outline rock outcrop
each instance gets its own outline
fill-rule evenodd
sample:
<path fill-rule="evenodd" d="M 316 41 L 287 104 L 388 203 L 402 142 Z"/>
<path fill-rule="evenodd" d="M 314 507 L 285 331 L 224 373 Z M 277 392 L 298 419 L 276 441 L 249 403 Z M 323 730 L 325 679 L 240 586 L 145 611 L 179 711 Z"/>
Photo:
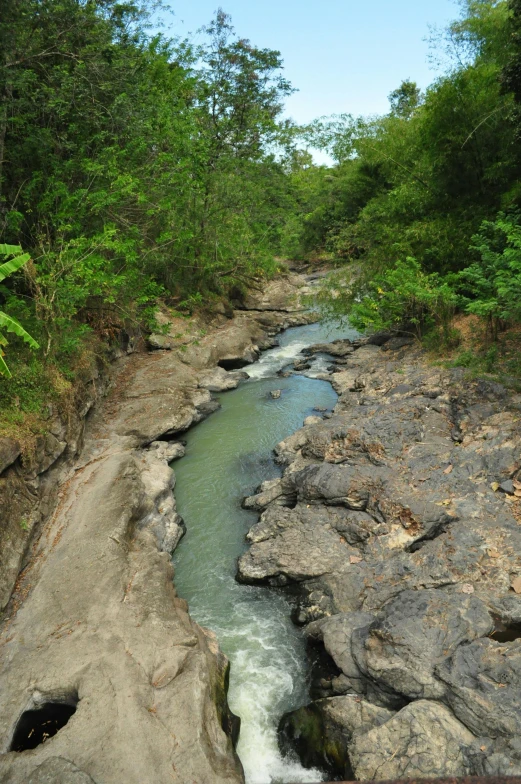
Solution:
<path fill-rule="evenodd" d="M 200 784 L 241 784 L 244 772 L 234 750 L 239 723 L 227 707 L 228 663 L 213 634 L 191 621 L 186 602 L 176 596 L 170 555 L 184 532 L 172 492 L 176 480 L 169 463 L 185 451 L 177 436 L 219 407 L 211 392 L 235 388 L 243 375 L 226 369 L 255 359 L 261 346 L 272 344 L 275 332 L 290 324 L 307 323 L 310 317 L 292 303 L 292 312 L 238 312 L 233 318 L 218 316 L 196 340 L 183 341 L 168 333 L 168 349 L 122 357 L 115 368 L 112 393 L 90 415 L 85 433 L 85 416 L 95 397 L 88 398 L 72 431 L 53 426 L 42 443 L 35 468 L 21 465 L 17 443 L 0 443 L 0 500 L 9 513 L 2 521 L 1 589 L 4 606 L 11 597 L 0 633 L 0 780 L 6 784 L 92 782 L 107 784 L 134 784 L 172 782 Z M 273 284 L 280 299 L 283 288 L 291 298 L 303 280 L 293 276 Z"/>
<path fill-rule="evenodd" d="M 308 419 L 303 428 L 277 446 L 277 459 L 285 468 L 282 478 L 265 483 L 257 495 L 245 500 L 245 506 L 263 513 L 247 537 L 251 546 L 238 562 L 239 581 L 291 587 L 299 596 L 295 616 L 314 645 L 322 645 L 330 658 L 330 676 L 316 684 L 317 701 L 283 719 L 282 736 L 313 765 L 321 761 L 338 775 L 363 779 L 468 775 L 521 775 L 521 680 L 521 397 L 490 381 L 467 381 L 462 370 L 430 366 L 410 341 L 384 335 L 365 340 L 313 346 L 309 352 L 330 353 L 329 377 L 340 397 L 332 417 Z M 354 725 L 353 706 L 373 719 Z"/>

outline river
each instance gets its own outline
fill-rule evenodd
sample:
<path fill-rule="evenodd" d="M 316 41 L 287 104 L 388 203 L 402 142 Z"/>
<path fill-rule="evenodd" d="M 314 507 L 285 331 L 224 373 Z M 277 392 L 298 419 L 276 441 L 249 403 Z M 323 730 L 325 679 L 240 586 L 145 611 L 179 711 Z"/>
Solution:
<path fill-rule="evenodd" d="M 247 784 L 315 783 L 323 780 L 320 771 L 304 769 L 298 760 L 282 757 L 277 743 L 277 726 L 282 714 L 308 702 L 307 686 L 309 665 L 302 632 L 290 622 L 290 604 L 283 592 L 272 589 L 240 585 L 235 579 L 237 558 L 246 550 L 245 534 L 258 518 L 257 514 L 241 509 L 242 497 L 252 494 L 261 481 L 279 475 L 271 453 L 275 445 L 300 427 L 304 418 L 314 413 L 314 406 L 331 409 L 336 403 L 337 396 L 328 382 L 297 374 L 282 379 L 276 372 L 300 356 L 306 346 L 340 337 L 356 337 L 358 333 L 348 328 L 332 329 L 319 323 L 287 330 L 279 337 L 279 346 L 264 353 L 256 363 L 245 368 L 251 378 L 237 389 L 220 396 L 221 409 L 187 433 L 187 455 L 175 464 L 177 506 L 187 525 L 187 533 L 174 556 L 175 582 L 178 594 L 188 601 L 192 618 L 216 633 L 221 647 L 231 661 L 229 700 L 231 709 L 242 721 L 238 752 L 244 767 Z M 325 359 L 317 357 L 311 373 L 320 371 Z M 270 391 L 283 390 L 278 401 L 271 398 Z"/>

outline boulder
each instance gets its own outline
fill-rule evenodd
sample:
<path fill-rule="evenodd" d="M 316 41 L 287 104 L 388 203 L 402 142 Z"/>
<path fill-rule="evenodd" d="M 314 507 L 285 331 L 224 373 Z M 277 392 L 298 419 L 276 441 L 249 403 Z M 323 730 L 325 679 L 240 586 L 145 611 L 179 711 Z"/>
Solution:
<path fill-rule="evenodd" d="M 521 737 L 521 639 L 504 645 L 490 639 L 482 639 L 458 648 L 450 658 L 439 665 L 436 672 L 447 688 L 444 699 L 458 718 L 476 734 L 493 738 L 514 736 Z"/>
<path fill-rule="evenodd" d="M 169 335 L 163 334 L 158 334 L 152 333 L 148 338 L 148 345 L 151 350 L 171 350 L 177 347 L 178 341 Z"/>
<path fill-rule="evenodd" d="M 228 371 L 221 367 L 217 367 L 209 371 L 203 372 L 199 378 L 199 387 L 207 390 L 211 392 L 222 392 L 231 390 L 237 388 L 241 381 L 248 378 L 247 373 L 239 371 Z"/>
<path fill-rule="evenodd" d="M 368 627 L 362 630 L 358 629 L 356 637 L 358 644 L 354 650 L 356 662 L 361 672 L 369 679 L 389 689 L 410 699 L 441 699 L 445 692 L 445 686 L 435 675 L 435 667 L 454 652 L 459 646 L 486 635 L 493 631 L 494 623 L 484 603 L 475 596 L 463 594 L 450 594 L 442 590 L 403 591 L 384 607 L 378 618 Z"/>
<path fill-rule="evenodd" d="M 385 723 L 364 734 L 355 734 L 349 748 L 350 761 L 356 778 L 360 780 L 388 780 L 406 778 L 462 777 L 470 772 L 465 750 L 475 741 L 472 733 L 452 715 L 447 708 L 435 702 L 420 700 L 405 707 Z"/>
<path fill-rule="evenodd" d="M 366 690 L 365 680 L 352 653 L 351 644 L 351 639 L 354 631 L 370 626 L 375 620 L 375 616 L 369 613 L 355 612 L 356 613 L 339 614 L 312 622 L 306 628 L 306 635 L 313 640 L 319 640 L 323 642 L 325 649 L 344 676 L 343 683 L 343 688 L 349 688 L 358 694 L 364 694 Z"/>
<path fill-rule="evenodd" d="M 341 776 L 348 780 L 352 779 L 352 772 L 348 754 L 349 743 L 355 733 L 364 733 L 375 727 L 379 726 L 392 718 L 393 713 L 354 696 L 344 696 L 319 700 L 284 716 L 279 727 L 282 740 L 282 747 L 296 751 L 306 767 L 317 766 L 328 771 L 332 775 Z"/>
<path fill-rule="evenodd" d="M 6 468 L 7 468 L 14 463 L 21 453 L 21 446 L 18 441 L 11 438 L 0 438 L 0 474 L 4 472 Z"/>

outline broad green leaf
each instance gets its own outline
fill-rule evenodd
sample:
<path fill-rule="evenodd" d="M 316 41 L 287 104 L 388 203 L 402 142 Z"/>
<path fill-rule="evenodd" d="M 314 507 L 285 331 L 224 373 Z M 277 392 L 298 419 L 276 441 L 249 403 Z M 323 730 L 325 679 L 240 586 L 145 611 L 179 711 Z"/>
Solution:
<path fill-rule="evenodd" d="M 38 349 L 39 345 L 19 323 L 4 312 L 0 311 L 0 327 L 20 337 L 34 349 Z"/>
<path fill-rule="evenodd" d="M 30 255 L 27 253 L 25 253 L 12 259 L 0 265 L 0 282 L 6 278 L 6 277 L 15 272 L 26 264 L 30 259 Z M 17 251 L 21 250 L 20 248 L 16 248 Z M 2 246 L 5 247 L 11 247 L 9 246 Z"/>
<path fill-rule="evenodd" d="M 0 243 L 0 255 L 4 255 L 6 256 L 13 255 L 17 255 L 22 253 L 22 248 L 18 245 L 12 245 L 4 244 Z"/>
<path fill-rule="evenodd" d="M 0 375 L 10 378 L 11 374 L 8 367 L 0 353 Z"/>

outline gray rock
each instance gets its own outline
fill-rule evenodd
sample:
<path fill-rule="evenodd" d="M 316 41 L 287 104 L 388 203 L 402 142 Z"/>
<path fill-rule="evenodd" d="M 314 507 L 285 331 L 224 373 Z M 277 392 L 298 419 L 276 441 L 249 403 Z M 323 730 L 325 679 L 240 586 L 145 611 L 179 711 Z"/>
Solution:
<path fill-rule="evenodd" d="M 255 583 L 269 582 L 275 585 L 297 582 L 332 571 L 349 562 L 350 555 L 357 556 L 359 551 L 353 550 L 333 529 L 332 524 L 342 513 L 334 509 L 321 508 L 320 524 L 317 525 L 317 510 L 312 511 L 302 504 L 298 504 L 294 509 L 288 509 L 277 505 L 268 507 L 267 511 L 263 514 L 259 523 L 250 530 L 247 538 L 252 544 L 250 550 L 240 557 L 238 564 L 238 577 L 242 582 Z"/>
<path fill-rule="evenodd" d="M 155 350 L 173 350 L 176 346 L 176 340 L 172 337 L 168 335 L 162 334 L 158 334 L 152 333 L 148 338 L 148 344 L 150 349 Z"/>
<path fill-rule="evenodd" d="M 367 344 L 372 345 L 382 346 L 394 337 L 393 333 L 387 332 L 376 332 L 369 336 L 365 339 Z"/>
<path fill-rule="evenodd" d="M 276 390 L 272 390 L 270 393 L 270 397 L 273 399 L 278 399 L 281 397 L 282 391 L 283 390 L 278 389 Z"/>
<path fill-rule="evenodd" d="M 367 690 L 367 683 L 353 655 L 351 644 L 352 635 L 356 630 L 369 627 L 375 620 L 375 616 L 369 613 L 355 612 L 356 613 L 340 614 L 310 623 L 306 628 L 306 635 L 311 639 L 322 641 L 327 652 L 332 658 L 345 677 L 342 684 L 342 690 L 349 688 L 358 694 L 365 694 Z"/>
<path fill-rule="evenodd" d="M 362 468 L 354 468 L 346 466 L 325 464 L 321 465 L 311 465 L 293 474 L 292 478 L 297 490 L 299 499 L 311 503 L 321 502 L 330 505 L 343 505 L 352 510 L 365 510 L 369 501 L 370 489 L 375 486 L 375 472 L 369 472 Z"/>
<path fill-rule="evenodd" d="M 486 635 L 495 628 L 492 619 L 484 603 L 476 597 L 463 594 L 449 594 L 442 590 L 419 590 L 402 592 L 385 607 L 377 620 L 370 627 L 357 631 L 360 643 L 356 649 L 355 658 L 360 671 L 369 679 L 399 694 L 411 699 L 441 699 L 445 692 L 445 686 L 434 676 L 435 667 L 454 652 L 459 646 Z"/>
<path fill-rule="evenodd" d="M 199 387 L 207 390 L 211 392 L 222 392 L 231 390 L 237 388 L 241 381 L 248 378 L 247 373 L 240 371 L 227 371 L 223 368 L 217 367 L 209 371 L 204 372 L 199 379 Z"/>
<path fill-rule="evenodd" d="M 521 624 L 521 596 L 517 596 L 512 593 L 503 597 L 490 597 L 489 602 L 492 611 L 504 625 L 517 625 Z"/>
<path fill-rule="evenodd" d="M 27 784 L 95 784 L 94 779 L 71 762 L 61 757 L 50 757 L 33 771 L 27 780 Z"/>
<path fill-rule="evenodd" d="M 516 737 L 507 739 L 478 738 L 466 751 L 467 758 L 473 775 L 482 776 L 493 776 L 508 777 L 521 775 L 521 738 Z"/>
<path fill-rule="evenodd" d="M 289 748 L 297 752 L 306 766 L 319 766 L 336 775 L 351 779 L 352 773 L 348 753 L 349 744 L 355 733 L 364 733 L 383 724 L 393 717 L 393 713 L 354 696 L 345 696 L 319 700 L 284 716 L 279 728 L 283 738 L 283 747 Z"/>
<path fill-rule="evenodd" d="M 349 757 L 357 780 L 388 780 L 406 778 L 421 778 L 463 776 L 469 773 L 466 751 L 475 738 L 464 725 L 456 720 L 447 708 L 435 702 L 420 700 L 407 706 L 388 721 L 364 734 L 356 734 L 349 747 Z"/>
<path fill-rule="evenodd" d="M 186 451 L 184 446 L 181 442 L 154 441 L 148 447 L 149 451 L 153 451 L 155 455 L 158 459 L 169 463 L 177 459 L 184 457 Z"/>
<path fill-rule="evenodd" d="M 312 416 L 308 416 L 304 421 L 304 426 L 309 427 L 307 426 L 312 426 L 317 424 L 321 424 L 322 420 L 322 417 Z"/>
<path fill-rule="evenodd" d="M 437 667 L 437 674 L 447 687 L 444 699 L 458 718 L 476 734 L 493 738 L 514 736 L 521 737 L 521 639 L 504 645 L 489 639 L 475 641 L 456 650 L 452 657 Z"/>
<path fill-rule="evenodd" d="M 329 343 L 314 344 L 306 350 L 306 353 L 312 354 L 321 353 L 326 353 L 332 356 L 342 358 L 354 353 L 354 349 L 350 340 L 347 339 L 343 340 L 342 339 Z"/>
<path fill-rule="evenodd" d="M 18 441 L 13 439 L 3 437 L 5 438 L 0 438 L 0 474 L 4 472 L 21 454 L 21 447 Z"/>
<path fill-rule="evenodd" d="M 263 482 L 256 495 L 244 499 L 242 503 L 243 508 L 258 511 L 262 511 L 272 503 L 283 506 L 291 506 L 296 500 L 296 496 L 290 489 L 289 493 L 285 482 L 280 479 L 276 479 Z"/>
<path fill-rule="evenodd" d="M 394 337 L 387 341 L 386 341 L 381 350 L 388 351 L 396 351 L 408 346 L 414 345 L 414 338 L 398 337 Z"/>

